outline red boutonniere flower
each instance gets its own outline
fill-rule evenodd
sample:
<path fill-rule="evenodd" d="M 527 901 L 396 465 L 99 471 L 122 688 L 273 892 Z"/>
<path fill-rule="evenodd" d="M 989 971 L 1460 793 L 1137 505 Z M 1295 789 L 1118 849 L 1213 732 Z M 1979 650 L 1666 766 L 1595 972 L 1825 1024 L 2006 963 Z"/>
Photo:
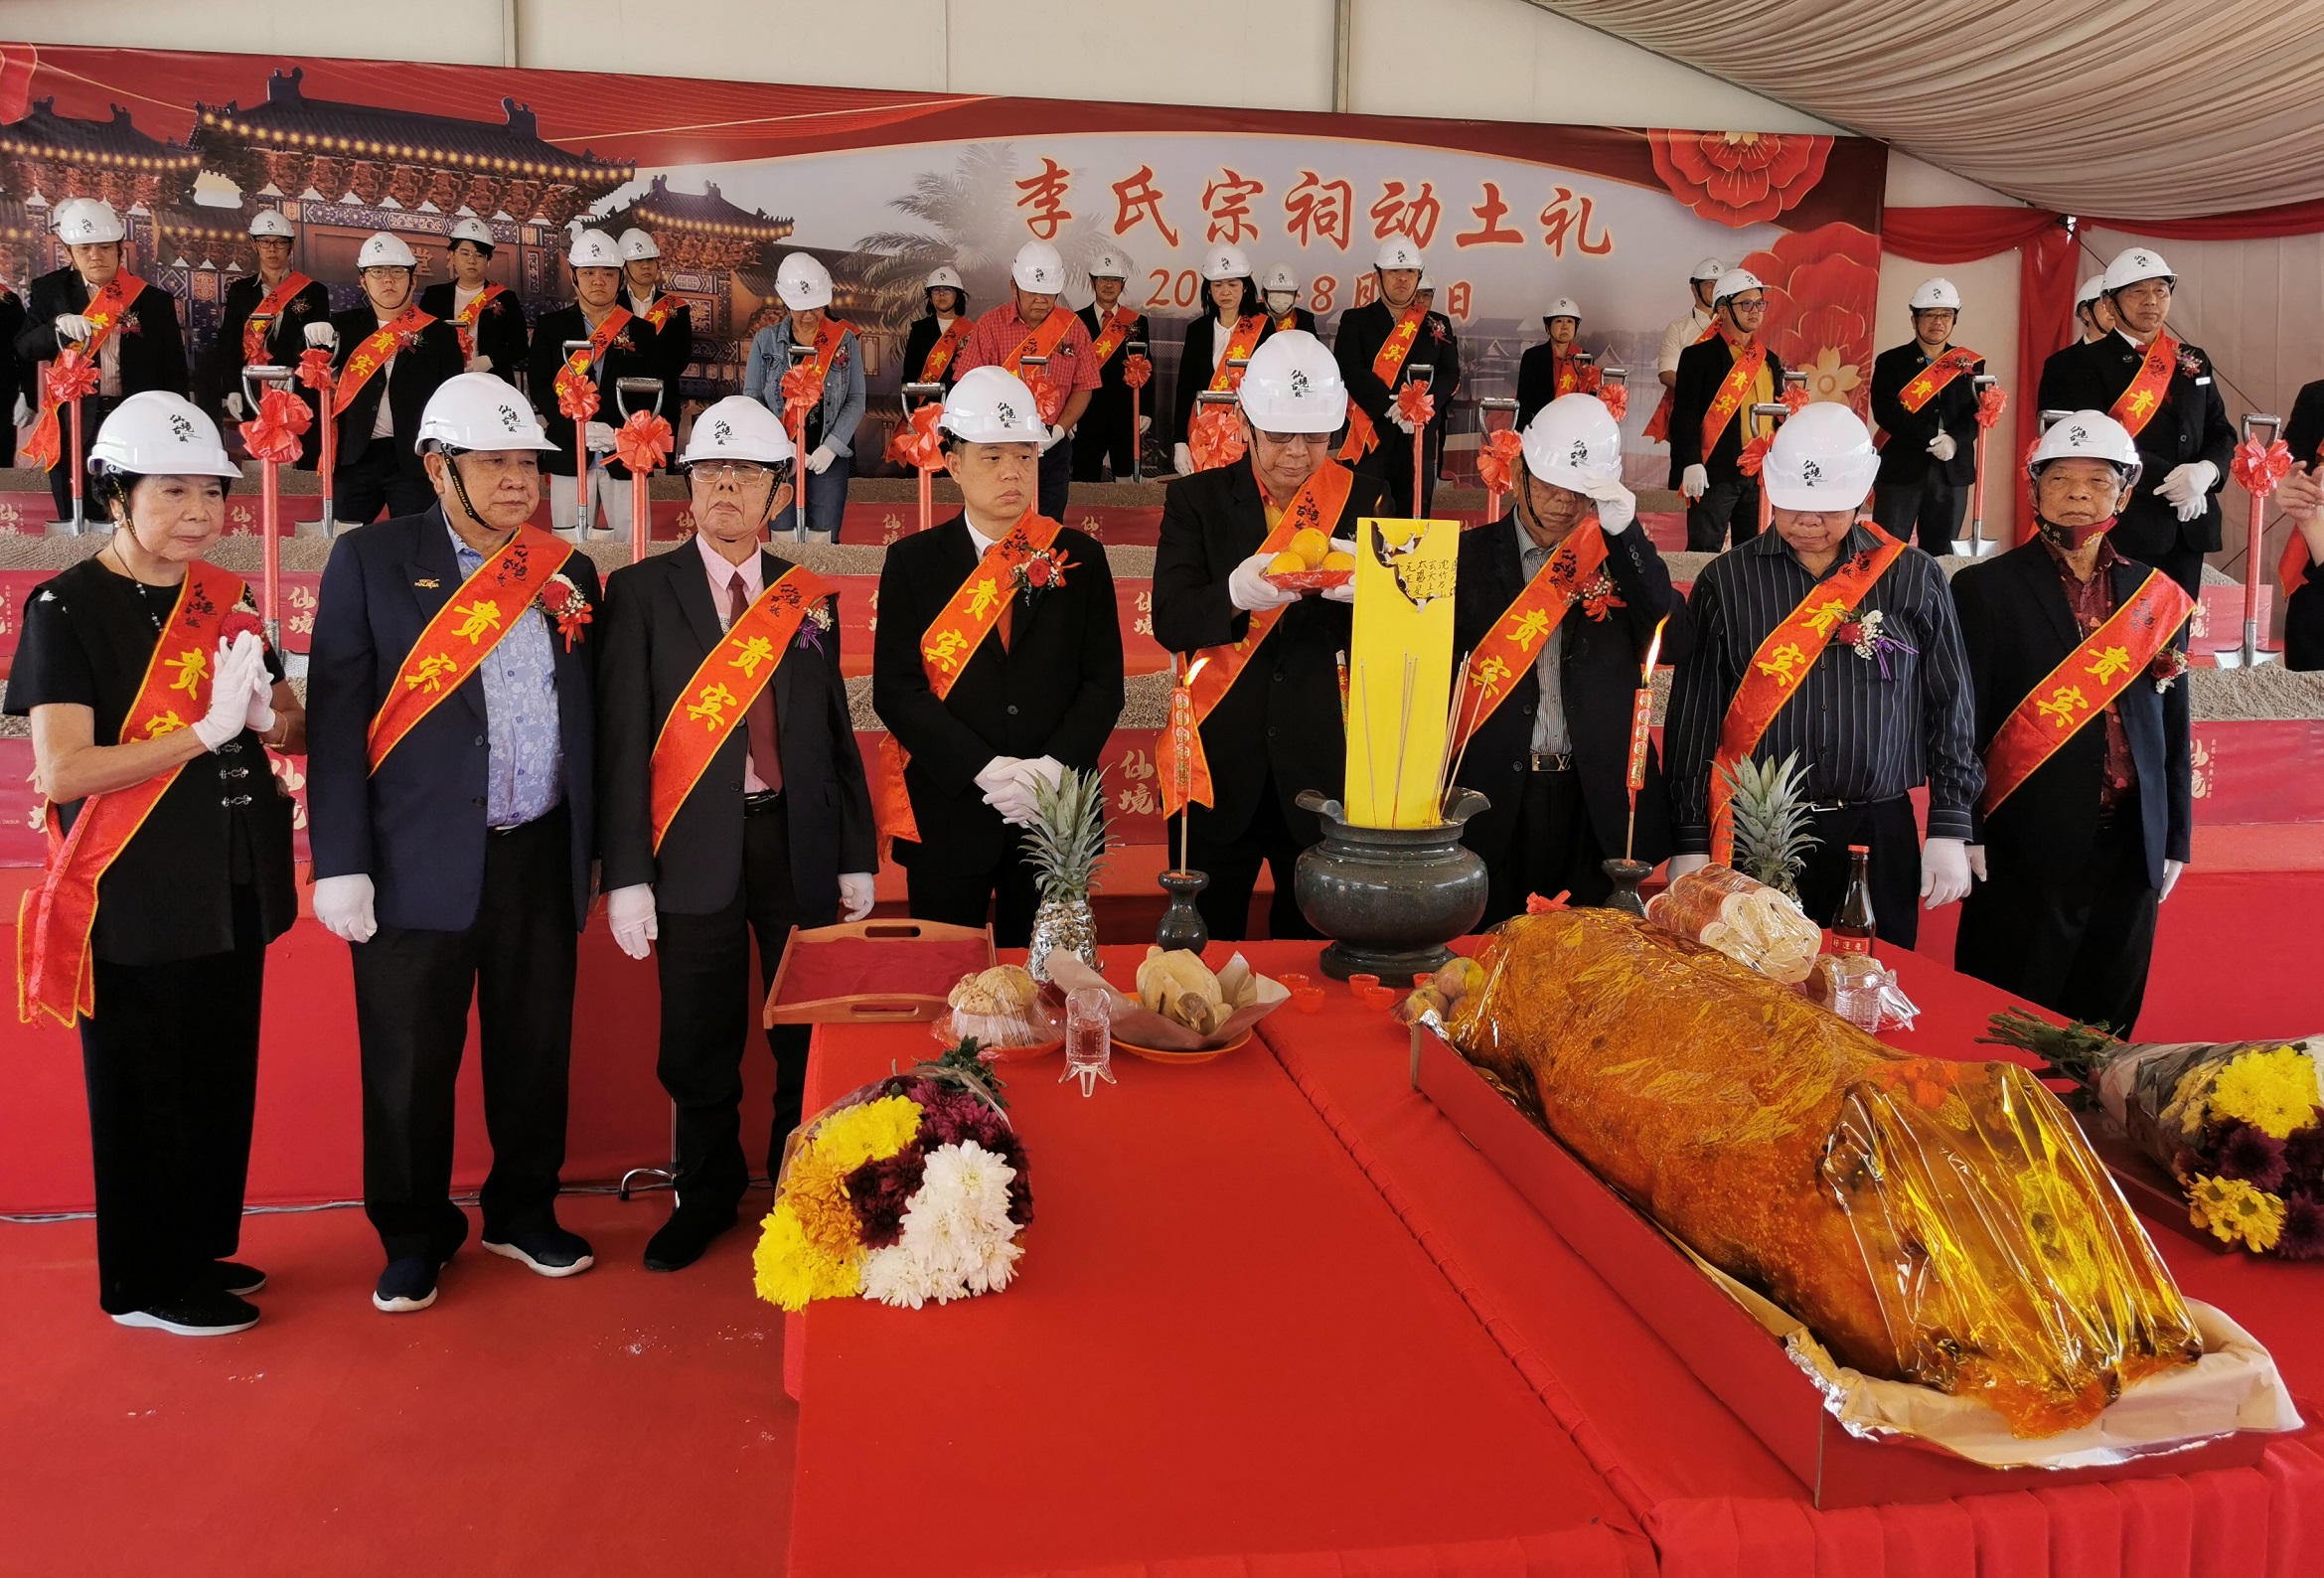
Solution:
<path fill-rule="evenodd" d="M 1066 582 L 1066 572 L 1074 567 L 1062 549 L 1037 551 L 1019 563 L 1013 576 L 1018 589 L 1029 594 L 1063 587 Z"/>
<path fill-rule="evenodd" d="M 1582 585 L 1577 594 L 1582 603 L 1586 616 L 1597 623 L 1608 619 L 1612 610 L 1627 606 L 1608 574 L 1602 568 Z"/>
<path fill-rule="evenodd" d="M 125 335 L 132 335 L 141 333 L 141 326 L 136 314 L 132 312 L 123 316 L 119 322 L 119 332 Z"/>
<path fill-rule="evenodd" d="M 634 350 L 634 344 L 628 332 L 624 330 L 616 336 L 611 345 L 610 349 L 624 351 Z"/>
<path fill-rule="evenodd" d="M 222 622 L 222 637 L 231 644 L 245 632 L 258 635 L 263 643 L 264 637 L 263 622 L 253 608 L 245 603 L 230 611 Z"/>
<path fill-rule="evenodd" d="M 2202 376 L 2204 369 L 2200 358 L 2191 351 L 2182 350 L 2179 355 L 2177 365 L 2180 372 L 2191 378 Z"/>
<path fill-rule="evenodd" d="M 593 617 L 591 606 L 576 584 L 560 570 L 544 583 L 536 601 L 563 639 L 566 651 L 570 652 Z"/>
<path fill-rule="evenodd" d="M 2149 673 L 2158 694 L 2166 693 L 2174 683 L 2190 669 L 2191 665 L 2183 651 L 2175 646 L 2165 646 L 2150 663 Z"/>

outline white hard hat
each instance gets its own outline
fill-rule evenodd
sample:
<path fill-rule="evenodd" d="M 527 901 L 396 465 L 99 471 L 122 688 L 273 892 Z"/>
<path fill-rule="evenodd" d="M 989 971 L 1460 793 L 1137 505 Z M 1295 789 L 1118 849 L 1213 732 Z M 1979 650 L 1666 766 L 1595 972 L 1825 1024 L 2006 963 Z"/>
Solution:
<path fill-rule="evenodd" d="M 481 219 L 470 217 L 457 221 L 451 228 L 447 237 L 447 246 L 462 240 L 473 242 L 490 250 L 495 243 L 493 233 L 488 225 Z"/>
<path fill-rule="evenodd" d="M 732 459 L 775 465 L 792 460 L 795 450 L 782 422 L 766 404 L 747 395 L 725 396 L 697 414 L 680 463 L 689 465 L 713 459 Z"/>
<path fill-rule="evenodd" d="M 2104 460 L 2125 473 L 2124 486 L 2134 485 L 2142 470 L 2142 462 L 2131 435 L 2115 418 L 2094 409 L 2080 409 L 2056 421 L 2045 430 L 2027 464 L 2028 476 L 2036 479 L 2047 464 L 2061 458 L 2082 457 Z"/>
<path fill-rule="evenodd" d="M 1096 256 L 1088 265 L 1086 271 L 1092 278 L 1103 277 L 1127 280 L 1134 270 L 1128 257 L 1119 251 L 1109 247 L 1100 250 Z"/>
<path fill-rule="evenodd" d="M 1267 292 L 1282 291 L 1298 292 L 1301 286 L 1297 275 L 1289 264 L 1279 263 L 1270 268 L 1260 287 Z"/>
<path fill-rule="evenodd" d="M 1546 483 L 1586 494 L 1606 481 L 1619 479 L 1622 460 L 1622 436 L 1619 424 L 1601 399 L 1588 394 L 1569 394 L 1555 399 L 1538 410 L 1522 434 L 1522 450 L 1528 474 Z"/>
<path fill-rule="evenodd" d="M 967 371 L 945 396 L 938 426 L 964 442 L 989 443 L 1031 442 L 1047 447 L 1049 438 L 1031 392 L 1020 379 L 998 366 L 988 365 Z"/>
<path fill-rule="evenodd" d="M 2117 254 L 2107 265 L 2102 276 L 2102 289 L 2109 293 L 2146 280 L 2158 278 L 2175 284 L 2175 275 L 2160 254 L 2146 248 L 2134 247 Z"/>
<path fill-rule="evenodd" d="M 1857 509 L 1869 495 L 1881 461 L 1867 427 L 1849 406 L 1835 401 L 1815 401 L 1800 408 L 1781 425 L 1765 456 L 1762 479 L 1772 505 L 1790 510 L 1827 512 Z"/>
<path fill-rule="evenodd" d="M 127 396 L 105 417 L 88 449 L 87 464 L 91 471 L 119 471 L 141 476 L 203 475 L 238 479 L 241 471 L 228 458 L 218 429 L 210 417 L 184 396 L 164 391 L 151 391 Z"/>
<path fill-rule="evenodd" d="M 1748 270 L 1738 268 L 1721 273 L 1714 288 L 1714 305 L 1719 304 L 1748 291 L 1766 289 L 1764 282 Z"/>
<path fill-rule="evenodd" d="M 1346 421 L 1347 393 L 1332 352 L 1310 332 L 1291 330 L 1276 333 L 1257 348 L 1247 365 L 1237 392 L 1238 403 L 1254 427 L 1267 432 L 1333 433 Z"/>
<path fill-rule="evenodd" d="M 1914 311 L 1950 309 L 1957 312 L 1961 306 L 1960 296 L 1952 282 L 1941 277 L 1934 277 L 1920 284 L 1909 299 L 1909 309 Z"/>
<path fill-rule="evenodd" d="M 127 234 L 120 218 L 110 205 L 100 200 L 83 198 L 69 201 L 57 210 L 54 222 L 58 237 L 67 244 L 86 244 L 123 241 Z"/>
<path fill-rule="evenodd" d="M 953 267 L 946 264 L 933 270 L 927 275 L 923 287 L 927 289 L 942 288 L 950 288 L 957 291 L 966 291 L 960 273 Z"/>
<path fill-rule="evenodd" d="M 624 262 L 658 259 L 662 254 L 652 235 L 644 229 L 634 227 L 624 230 L 618 240 L 619 254 Z"/>
<path fill-rule="evenodd" d="M 294 238 L 296 233 L 287 218 L 278 210 L 261 208 L 252 215 L 247 230 L 250 238 Z"/>
<path fill-rule="evenodd" d="M 359 250 L 357 264 L 359 270 L 379 266 L 396 266 L 415 269 L 417 260 L 406 242 L 399 237 L 387 232 L 376 232 L 365 240 Z"/>
<path fill-rule="evenodd" d="M 828 307 L 833 300 L 834 288 L 829 270 L 817 257 L 805 252 L 794 252 L 785 256 L 779 265 L 776 278 L 776 292 L 785 305 L 794 311 L 813 310 Z"/>
<path fill-rule="evenodd" d="M 557 446 L 547 437 L 530 401 L 504 379 L 490 373 L 462 373 L 445 380 L 429 397 L 424 408 L 414 448 L 424 455 L 431 445 L 465 451 L 554 450 Z"/>
<path fill-rule="evenodd" d="M 1689 277 L 1691 282 L 1696 282 L 1719 279 L 1727 270 L 1724 264 L 1716 257 L 1705 257 L 1695 265 Z"/>
<path fill-rule="evenodd" d="M 1416 292 L 1433 294 L 1436 288 L 1433 278 L 1424 268 L 1416 284 Z"/>
<path fill-rule="evenodd" d="M 617 242 L 601 230 L 585 229 L 575 233 L 568 249 L 567 262 L 572 268 L 589 267 L 620 268 L 622 260 Z"/>
<path fill-rule="evenodd" d="M 1252 271 L 1248 258 L 1241 249 L 1230 244 L 1220 244 L 1210 248 L 1203 254 L 1200 272 L 1206 281 L 1218 281 L 1228 279 L 1248 279 Z"/>
<path fill-rule="evenodd" d="M 1570 298 L 1561 297 L 1553 301 L 1543 314 L 1545 321 L 1561 317 L 1571 318 L 1579 323 L 1583 315 L 1577 303 Z"/>
<path fill-rule="evenodd" d="M 1420 247 L 1408 237 L 1391 236 L 1383 240 L 1375 254 L 1374 267 L 1381 270 L 1410 268 L 1415 269 L 1423 268 L 1423 257 Z"/>
<path fill-rule="evenodd" d="M 1018 287 L 1033 293 L 1053 295 L 1062 290 L 1066 277 L 1063 261 L 1056 247 L 1046 241 L 1032 240 L 1020 247 L 1012 261 L 1011 278 Z"/>
<path fill-rule="evenodd" d="M 2104 275 L 2100 273 L 2090 277 L 2081 283 L 2075 299 L 2075 306 L 2079 308 L 2098 299 L 2104 292 Z"/>

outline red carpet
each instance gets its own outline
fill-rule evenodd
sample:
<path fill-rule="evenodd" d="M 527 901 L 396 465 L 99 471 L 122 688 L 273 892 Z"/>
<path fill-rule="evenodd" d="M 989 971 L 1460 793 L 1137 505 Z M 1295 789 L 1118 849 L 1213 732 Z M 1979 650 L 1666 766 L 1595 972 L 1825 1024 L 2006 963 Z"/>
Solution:
<path fill-rule="evenodd" d="M 469 1245 L 448 1269 L 434 1310 L 387 1318 L 368 1304 L 381 1250 L 359 1209 L 248 1218 L 242 1254 L 271 1274 L 261 1325 L 238 1338 L 188 1340 L 112 1326 L 96 1308 L 92 1224 L 0 1225 L 0 1302 L 11 1312 L 12 1353 L 0 1414 L 9 1468 L 0 1477 L 1 1569 L 18 1574 L 294 1575 L 780 1574 L 787 1550 L 796 1410 L 781 1391 L 781 1314 L 749 1293 L 749 1229 L 738 1229 L 683 1274 L 649 1275 L 637 1259 L 669 1208 L 666 1193 L 623 1203 L 608 1196 L 566 1196 L 561 1220 L 592 1239 L 600 1263 L 585 1275 L 553 1283 Z"/>

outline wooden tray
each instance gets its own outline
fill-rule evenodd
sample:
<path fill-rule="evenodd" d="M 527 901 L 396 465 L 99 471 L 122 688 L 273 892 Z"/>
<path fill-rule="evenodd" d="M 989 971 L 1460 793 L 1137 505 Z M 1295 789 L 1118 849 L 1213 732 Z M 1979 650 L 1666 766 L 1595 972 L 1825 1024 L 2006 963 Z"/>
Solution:
<path fill-rule="evenodd" d="M 830 1023 L 907 1023 L 932 1021 L 945 1011 L 950 991 L 963 975 L 993 967 L 997 959 L 990 926 L 974 928 L 911 919 L 862 921 L 810 929 L 791 928 L 763 1010 L 765 1026 Z"/>

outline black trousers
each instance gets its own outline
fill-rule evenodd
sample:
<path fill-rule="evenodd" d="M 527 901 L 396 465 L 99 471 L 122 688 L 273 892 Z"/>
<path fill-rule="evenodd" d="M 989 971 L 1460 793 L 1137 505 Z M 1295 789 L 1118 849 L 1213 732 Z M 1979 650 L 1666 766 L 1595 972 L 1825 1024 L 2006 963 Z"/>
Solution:
<path fill-rule="evenodd" d="M 677 1194 L 680 1208 L 731 1215 L 749 1184 L 749 1172 L 740 1141 L 743 1060 L 768 981 L 800 913 L 793 881 L 786 807 L 780 797 L 746 813 L 743 871 L 735 898 L 721 910 L 705 914 L 660 913 L 657 955 L 661 998 L 661 1032 L 658 1076 L 676 1106 Z M 765 1029 L 777 1072 L 767 1176 L 777 1172 L 784 1140 L 799 1121 L 811 1027 L 785 1025 Z M 753 994 L 750 967 L 754 935 L 760 959 L 759 991 Z"/>
<path fill-rule="evenodd" d="M 1416 512 L 1413 499 L 1415 435 L 1408 434 L 1385 418 L 1377 424 L 1378 445 L 1355 469 L 1382 479 L 1393 503 L 1403 518 L 1429 518 L 1441 459 L 1440 437 L 1432 428 L 1423 430 L 1426 446 L 1422 480 L 1423 496 Z"/>
<path fill-rule="evenodd" d="M 1069 492 L 1074 470 L 1074 440 L 1070 433 L 1039 457 L 1037 475 L 1037 504 L 1040 514 L 1052 520 L 1063 521 L 1069 504 Z"/>
<path fill-rule="evenodd" d="M 111 1315 L 137 1311 L 196 1290 L 210 1262 L 232 1256 L 237 1247 L 252 1130 L 265 946 L 256 889 L 241 884 L 232 888 L 234 948 L 228 953 L 150 966 L 93 960 L 94 1014 L 79 1022 L 94 1170 L 100 1307 Z"/>
<path fill-rule="evenodd" d="M 1949 553 L 1959 534 L 1968 503 L 1969 489 L 1953 487 L 1933 464 L 1921 483 L 1875 486 L 1873 518 L 1882 529 L 1900 541 L 1911 543 L 1917 526 L 1920 549 L 1938 557 Z"/>
<path fill-rule="evenodd" d="M 1869 848 L 1869 874 L 1878 939 L 1908 950 L 1918 937 L 1921 867 L 1920 839 L 1910 798 L 1899 796 L 1889 800 L 1853 804 L 1814 813 L 1814 832 L 1820 842 L 1810 850 L 1796 883 L 1804 912 L 1818 923 L 1829 927 L 1845 895 L 1849 871 L 1848 846 L 1861 843 Z"/>
<path fill-rule="evenodd" d="M 908 909 L 913 918 L 979 928 L 992 919 L 998 948 L 1020 948 L 1029 945 L 1033 918 L 1039 904 L 1034 871 L 1020 843 L 1010 845 L 999 863 L 987 871 L 974 873 L 937 872 L 909 865 L 906 868 Z"/>
<path fill-rule="evenodd" d="M 1579 775 L 1570 768 L 1559 771 L 1527 771 L 1510 842 L 1500 861 L 1488 868 L 1488 899 L 1478 930 L 1523 912 L 1529 893 L 1552 897 L 1564 890 L 1574 906 L 1602 905 L 1614 886 L 1601 866 L 1606 857 L 1598 841 L 1583 798 Z"/>
<path fill-rule="evenodd" d="M 436 501 L 426 479 L 412 477 L 401 470 L 401 449 L 395 438 L 373 438 L 359 454 L 339 457 L 333 472 L 333 508 L 336 521 L 362 526 L 380 518 L 383 508 L 390 518 L 423 512 Z"/>
<path fill-rule="evenodd" d="M 2324 579 L 2316 578 L 2324 572 L 2311 568 L 2308 579 L 2286 599 L 2284 623 L 2284 662 L 2287 669 L 2295 671 L 2324 670 Z"/>
<path fill-rule="evenodd" d="M 1759 535 L 1760 496 L 1757 480 L 1739 473 L 1726 478 L 1712 477 L 1704 497 L 1687 505 L 1687 547 L 1689 552 L 1719 552 L 1732 544 L 1737 547 Z"/>
<path fill-rule="evenodd" d="M 47 474 L 56 517 L 59 522 L 69 521 L 72 516 L 72 482 L 74 415 L 72 403 L 67 401 L 59 410 L 60 432 L 59 458 Z M 90 394 L 80 401 L 85 434 L 91 439 L 120 399 Z M 91 495 L 88 475 L 82 472 L 83 520 L 93 522 L 103 520 L 104 514 Z M 80 450 L 85 463 L 86 445 L 85 438 Z"/>
<path fill-rule="evenodd" d="M 2138 800 L 2131 796 L 2100 822 L 2090 856 L 2077 871 L 2049 875 L 1998 868 L 1964 899 L 1956 942 L 1955 968 L 2076 1021 L 2106 1026 L 2127 1037 L 2142 1006 L 2156 930 L 2158 898 L 2147 871 Z"/>
<path fill-rule="evenodd" d="M 372 940 L 352 947 L 363 1081 L 366 1208 L 390 1260 L 415 1255 L 447 1260 L 468 1235 L 467 1216 L 450 1198 L 457 1075 L 473 999 L 478 1014 L 486 1122 L 495 1158 L 480 1199 L 489 1238 L 551 1226 L 565 1145 L 570 1038 L 577 953 L 568 812 L 561 806 L 530 824 L 489 836 L 479 913 L 459 932 L 381 926 Z"/>
<path fill-rule="evenodd" d="M 1110 460 L 1114 479 L 1126 481 L 1131 477 L 1138 441 L 1129 389 L 1106 387 L 1096 391 L 1073 432 L 1074 453 L 1070 479 L 1080 482 L 1096 482 L 1103 479 L 1102 465 Z M 1145 413 L 1151 417 L 1153 413 L 1145 392 L 1141 392 L 1140 402 L 1149 406 Z"/>
<path fill-rule="evenodd" d="M 1188 859 L 1193 868 L 1210 875 L 1207 887 L 1196 898 L 1196 906 L 1213 940 L 1246 941 L 1250 903 L 1262 864 L 1272 871 L 1273 890 L 1268 919 L 1269 934 L 1274 940 L 1318 938 L 1321 934 L 1308 922 L 1297 902 L 1295 873 L 1298 860 L 1307 845 L 1298 841 L 1285 820 L 1276 781 L 1270 773 L 1262 787 L 1257 808 L 1242 834 L 1231 840 L 1218 840 L 1205 830 L 1205 818 L 1198 816 L 1187 831 Z"/>

